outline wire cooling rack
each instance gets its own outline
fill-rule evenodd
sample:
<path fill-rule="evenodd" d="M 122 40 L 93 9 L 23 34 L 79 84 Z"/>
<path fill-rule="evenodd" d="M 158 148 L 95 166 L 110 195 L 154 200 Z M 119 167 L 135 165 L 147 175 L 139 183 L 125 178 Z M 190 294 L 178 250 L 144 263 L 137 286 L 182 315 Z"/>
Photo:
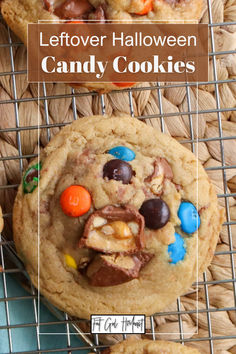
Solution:
<path fill-rule="evenodd" d="M 203 280 L 193 285 L 198 286 L 203 286 L 205 294 L 205 308 L 198 311 L 206 314 L 208 329 L 208 335 L 196 338 L 185 338 L 182 323 L 182 315 L 193 313 L 198 310 L 181 311 L 181 298 L 177 299 L 176 311 L 158 313 L 150 317 L 151 330 L 149 334 L 150 338 L 155 339 L 154 321 L 155 317 L 167 315 L 177 315 L 179 326 L 179 340 L 174 340 L 182 343 L 202 341 L 206 344 L 206 351 L 214 354 L 214 342 L 223 340 L 236 339 L 236 334 L 232 335 L 216 336 L 212 334 L 211 313 L 217 311 L 236 311 L 236 286 L 234 256 L 231 227 L 236 222 L 230 220 L 229 205 L 228 197 L 236 197 L 236 193 L 227 193 L 226 169 L 236 169 L 236 166 L 225 166 L 224 145 L 224 140 L 236 139 L 236 136 L 223 136 L 221 117 L 222 112 L 232 111 L 236 109 L 231 107 L 221 108 L 220 103 L 220 98 L 218 84 L 233 82 L 233 79 L 217 80 L 216 59 L 218 55 L 226 55 L 236 53 L 232 51 L 216 52 L 215 47 L 213 28 L 217 26 L 229 26 L 236 25 L 236 22 L 218 23 L 213 23 L 211 1 L 208 0 L 209 27 L 211 46 L 210 56 L 213 62 L 213 68 L 214 80 L 209 82 L 201 82 L 198 86 L 210 84 L 215 86 L 216 109 L 196 111 L 191 108 L 190 87 L 197 85 L 193 83 L 175 84 L 164 85 L 158 83 L 154 86 L 128 89 L 125 90 L 129 98 L 130 114 L 134 116 L 132 97 L 133 91 L 146 90 L 156 90 L 156 97 L 159 108 L 159 113 L 154 115 L 137 116 L 141 119 L 160 118 L 161 130 L 165 132 L 165 118 L 178 115 L 172 112 L 163 113 L 162 94 L 163 88 L 184 87 L 186 91 L 188 110 L 180 114 L 189 118 L 190 138 L 181 143 L 190 143 L 194 153 L 197 142 L 218 141 L 220 145 L 221 166 L 207 168 L 211 170 L 221 170 L 224 187 L 224 193 L 217 196 L 225 200 L 226 219 L 225 226 L 227 227 L 229 242 L 229 250 L 215 253 L 230 258 L 232 278 L 215 281 L 207 281 L 207 274 L 203 273 Z M 17 256 L 12 241 L 7 240 L 3 232 L 0 236 L 0 260 L 1 268 L 0 285 L 3 289 L 3 295 L 0 299 L 0 303 L 4 303 L 6 316 L 6 324 L 0 326 L 0 342 L 1 340 L 1 331 L 7 332 L 9 352 L 21 354 L 32 353 L 79 353 L 85 350 L 97 352 L 107 346 L 101 343 L 99 335 L 88 337 L 80 330 L 80 324 L 86 320 L 72 319 L 66 314 L 59 311 L 42 299 L 59 320 L 47 322 L 40 322 L 42 326 L 64 325 L 67 344 L 63 348 L 41 348 L 41 338 L 38 325 L 37 292 L 30 282 L 24 269 L 23 265 Z M 23 155 L 22 150 L 20 131 L 25 130 L 46 129 L 48 141 L 51 137 L 50 128 L 63 126 L 64 124 L 49 124 L 48 99 L 72 98 L 73 119 L 77 119 L 75 97 L 86 95 L 97 95 L 97 93 L 75 93 L 72 88 L 71 93 L 67 95 L 47 96 L 46 85 L 42 84 L 42 96 L 35 98 L 17 98 L 16 75 L 26 74 L 26 70 L 16 71 L 13 54 L 13 46 L 19 46 L 23 43 L 12 42 L 12 32 L 8 29 L 9 44 L 0 44 L 0 48 L 8 46 L 11 60 L 11 72 L 1 72 L 0 76 L 11 76 L 14 97 L 10 100 L 1 100 L 0 104 L 6 104 L 13 103 L 15 111 L 15 126 L 5 129 L 0 129 L 0 133 L 9 132 L 16 132 L 19 156 L 1 156 L 0 161 L 16 159 L 19 161 L 19 167 L 21 174 L 23 170 L 23 159 L 28 159 L 38 156 L 35 154 Z M 45 114 L 45 123 L 40 126 L 32 126 L 20 127 L 18 106 L 20 102 L 39 101 L 43 101 Z M 217 309 L 210 306 L 208 291 L 209 284 L 233 283 L 234 307 L 230 307 Z M 202 114 L 216 112 L 218 121 L 218 137 L 195 139 L 193 129 L 193 120 L 197 118 L 198 113 Z M 36 350 L 24 352 L 18 352 L 14 351 L 12 331 L 17 328 L 34 328 L 36 336 Z M 27 301 L 32 301 L 34 312 L 34 319 L 31 323 L 11 324 L 10 303 L 17 301 Z M 29 294 L 22 296 L 10 296 L 8 286 L 8 274 L 19 275 L 28 282 Z M 71 335 L 76 333 L 83 339 L 84 345 L 72 344 Z M 100 95 L 100 102 L 102 114 L 106 113 L 104 96 Z M 18 187 L 13 185 L 0 185 L 0 190 L 4 190 Z M 11 218 L 11 214 L 5 214 L 3 219 Z M 9 266 L 8 259 L 12 259 Z"/>

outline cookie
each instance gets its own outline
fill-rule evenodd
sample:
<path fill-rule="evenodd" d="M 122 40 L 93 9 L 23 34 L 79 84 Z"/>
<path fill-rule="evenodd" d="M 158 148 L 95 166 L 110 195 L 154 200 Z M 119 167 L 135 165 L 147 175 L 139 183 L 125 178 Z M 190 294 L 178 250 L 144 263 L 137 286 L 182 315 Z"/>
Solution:
<path fill-rule="evenodd" d="M 13 214 L 14 228 L 14 239 L 19 256 L 23 261 L 34 285 L 40 284 L 40 292 L 56 306 L 74 316 L 88 318 L 92 314 L 144 314 L 149 315 L 162 310 L 180 295 L 186 292 L 197 277 L 197 273 L 204 271 L 212 259 L 223 219 L 222 211 L 218 207 L 216 194 L 203 168 L 194 155 L 175 140 L 134 118 L 126 117 L 108 118 L 101 115 L 79 119 L 61 130 L 51 141 L 41 153 L 39 160 L 34 160 L 26 170 L 15 201 Z"/>
<path fill-rule="evenodd" d="M 159 354 L 200 354 L 198 350 L 187 346 L 172 342 L 163 341 L 145 340 L 139 340 L 130 338 L 102 351 L 101 354 Z"/>
<path fill-rule="evenodd" d="M 38 0 L 2 0 L 1 7 L 2 14 L 7 23 L 10 27 L 22 40 L 27 46 L 27 27 L 28 23 L 38 23 L 39 20 L 43 21 L 63 19 L 64 20 L 78 19 L 81 21 L 86 20 L 91 20 L 103 23 L 107 21 L 146 21 L 150 22 L 155 21 L 163 22 L 167 23 L 197 21 L 200 16 L 202 8 L 202 0 L 131 0 L 129 1 L 123 0 Z M 135 83 L 100 83 L 71 84 L 73 87 L 82 86 L 102 92 L 108 92 L 112 90 L 120 90 L 129 87 L 135 86 Z"/>

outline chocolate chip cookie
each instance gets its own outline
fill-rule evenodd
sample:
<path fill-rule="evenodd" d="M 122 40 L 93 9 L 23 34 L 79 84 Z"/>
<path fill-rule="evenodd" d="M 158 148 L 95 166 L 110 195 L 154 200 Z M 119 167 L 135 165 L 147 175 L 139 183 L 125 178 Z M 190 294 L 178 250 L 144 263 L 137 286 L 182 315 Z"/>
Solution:
<path fill-rule="evenodd" d="M 66 21 L 75 20 L 80 22 L 90 20 L 102 23 L 109 21 L 121 21 L 125 22 L 140 21 L 146 21 L 151 22 L 156 21 L 168 23 L 198 21 L 201 13 L 203 0 L 128 0 L 53 0 L 2 0 L 1 5 L 1 11 L 4 18 L 8 24 L 12 29 L 23 41 L 27 46 L 27 27 L 28 23 L 38 23 L 39 20 L 44 21 L 61 19 Z M 73 87 L 82 86 L 98 91 L 105 92 L 127 88 L 135 85 L 135 83 L 98 83 L 72 84 Z"/>
<path fill-rule="evenodd" d="M 26 170 L 19 188 L 14 207 L 14 238 L 17 250 L 35 286 L 40 285 L 40 291 L 56 306 L 74 316 L 88 318 L 92 314 L 128 314 L 137 313 L 149 315 L 161 310 L 186 291 L 197 278 L 197 273 L 204 271 L 212 259 L 223 219 L 222 211 L 218 207 L 216 194 L 203 168 L 193 154 L 172 138 L 159 132 L 135 118 L 126 117 L 108 118 L 101 116 L 94 116 L 89 118 L 82 118 L 61 130 L 41 153 L 39 159 L 34 160 Z"/>
<path fill-rule="evenodd" d="M 122 353 L 131 354 L 200 354 L 198 350 L 187 346 L 176 343 L 164 341 L 142 340 L 137 340 L 130 338 L 109 348 L 102 351 L 102 354 L 124 354 Z"/>

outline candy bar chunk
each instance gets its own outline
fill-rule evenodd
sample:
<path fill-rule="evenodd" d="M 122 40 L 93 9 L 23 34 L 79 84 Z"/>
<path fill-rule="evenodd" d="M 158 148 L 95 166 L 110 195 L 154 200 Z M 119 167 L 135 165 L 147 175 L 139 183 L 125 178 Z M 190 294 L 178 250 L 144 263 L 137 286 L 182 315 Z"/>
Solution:
<path fill-rule="evenodd" d="M 122 255 L 104 255 L 98 254 L 87 268 L 87 272 L 86 274 L 88 277 L 91 285 L 103 287 L 104 286 L 112 286 L 124 283 L 139 277 L 140 270 L 150 261 L 153 255 L 146 253 L 141 253 L 132 256 Z"/>
<path fill-rule="evenodd" d="M 154 170 L 152 174 L 145 179 L 145 182 L 150 184 L 150 188 L 153 194 L 159 196 L 162 194 L 163 188 L 163 184 L 165 179 L 169 179 L 172 180 L 173 178 L 173 173 L 171 167 L 165 158 L 161 158 L 159 157 L 155 160 L 154 165 Z"/>
<path fill-rule="evenodd" d="M 141 250 L 144 246 L 143 232 L 144 228 L 144 219 L 137 209 L 132 206 L 117 207 L 110 205 L 94 212 L 89 218 L 85 226 L 83 235 L 79 242 L 79 247 L 87 247 L 106 254 L 119 253 L 131 254 Z"/>

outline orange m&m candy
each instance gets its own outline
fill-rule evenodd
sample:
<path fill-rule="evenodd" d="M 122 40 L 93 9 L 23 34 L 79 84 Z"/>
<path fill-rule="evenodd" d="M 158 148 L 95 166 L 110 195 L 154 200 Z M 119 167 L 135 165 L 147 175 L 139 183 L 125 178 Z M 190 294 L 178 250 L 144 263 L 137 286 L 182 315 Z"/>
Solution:
<path fill-rule="evenodd" d="M 145 15 L 149 12 L 153 10 L 153 0 L 143 0 L 144 4 L 144 6 L 142 10 L 139 12 L 135 14 L 137 15 Z"/>
<path fill-rule="evenodd" d="M 129 87 L 134 85 L 135 83 L 121 82 L 116 82 L 118 83 L 114 82 L 113 83 L 113 84 L 119 87 Z"/>
<path fill-rule="evenodd" d="M 77 217 L 82 215 L 88 212 L 91 206 L 91 197 L 89 192 L 83 187 L 79 185 L 71 185 L 71 186 L 65 189 L 62 193 L 60 199 L 61 208 L 66 215 L 73 217 Z"/>
<path fill-rule="evenodd" d="M 71 21 L 68 21 L 65 23 L 70 24 L 74 24 L 72 23 L 77 24 L 83 24 L 84 22 L 80 20 L 75 20 Z"/>

